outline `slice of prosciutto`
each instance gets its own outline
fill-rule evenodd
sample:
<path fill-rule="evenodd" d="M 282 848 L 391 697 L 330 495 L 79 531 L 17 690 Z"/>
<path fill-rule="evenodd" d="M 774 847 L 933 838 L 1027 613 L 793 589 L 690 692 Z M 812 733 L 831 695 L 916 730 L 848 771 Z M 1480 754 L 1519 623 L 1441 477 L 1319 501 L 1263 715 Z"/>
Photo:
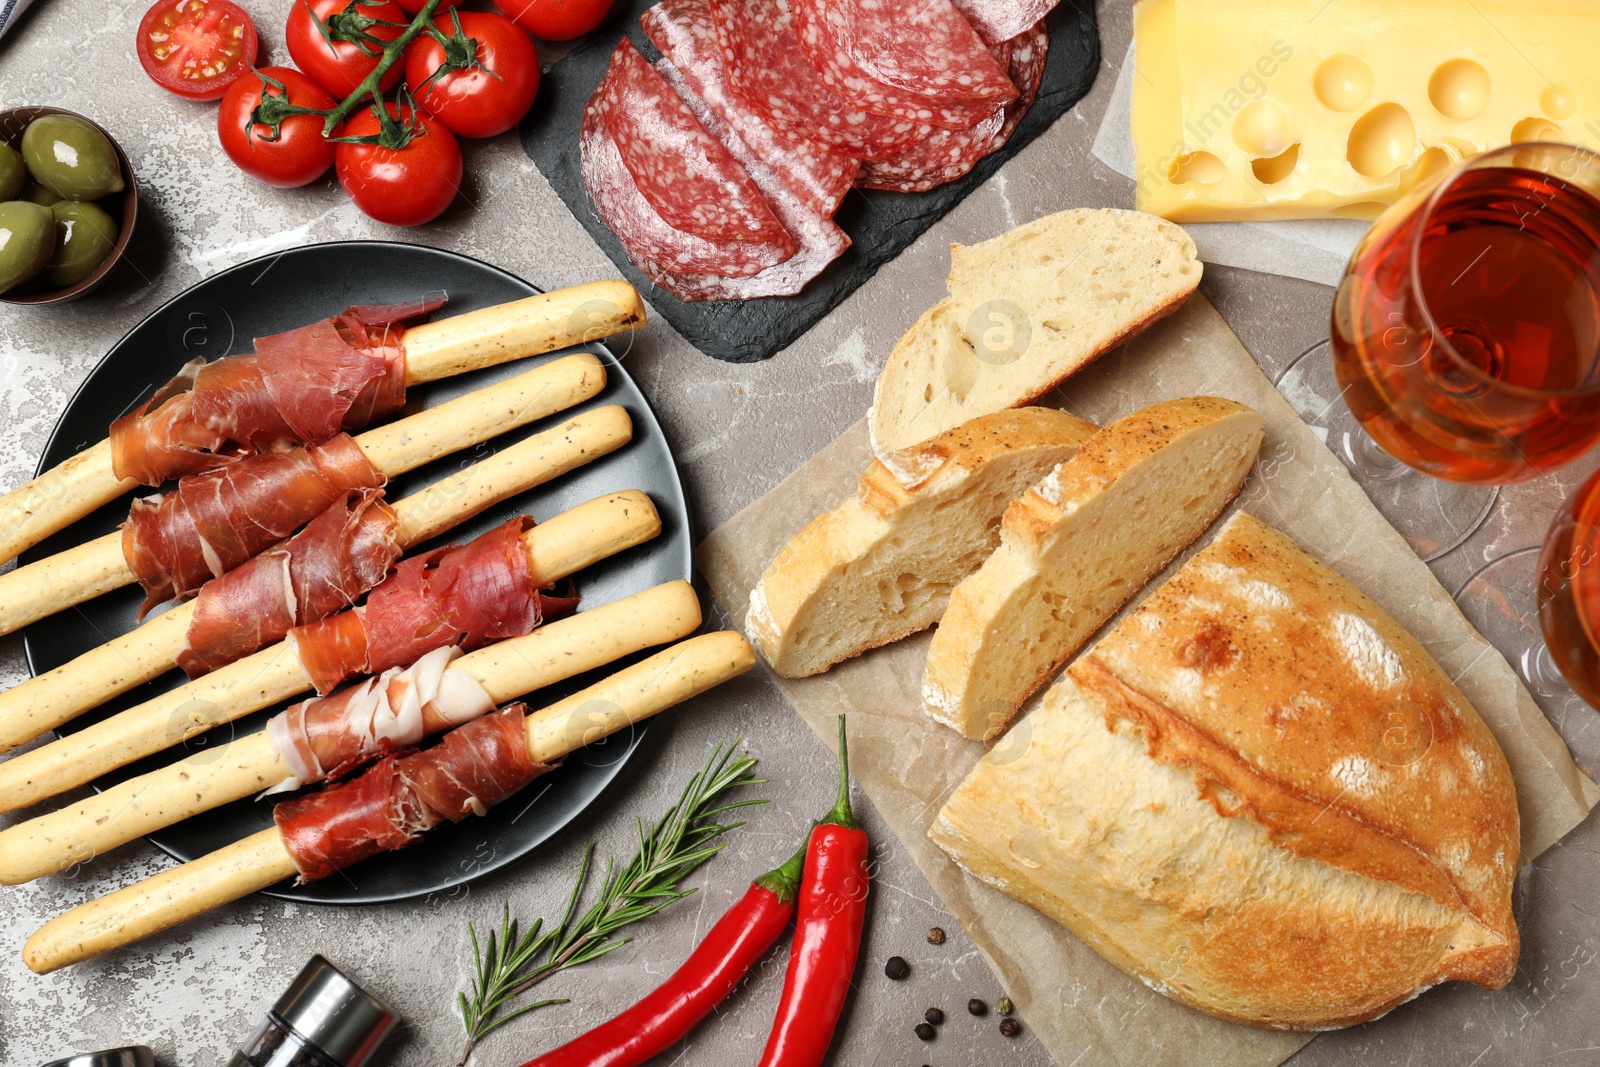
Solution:
<path fill-rule="evenodd" d="M 711 0 L 663 0 L 641 15 L 641 26 L 667 62 L 656 64 L 664 79 L 684 96 L 684 88 L 706 106 L 707 115 L 686 96 L 688 108 L 749 172 L 789 232 L 801 236 L 753 167 L 759 165 L 782 181 L 786 189 L 822 218 L 830 220 L 853 182 L 859 164 L 856 155 L 833 147 L 813 134 L 795 139 L 775 128 L 735 90 L 730 77 L 729 62 L 720 45 Z"/>
<path fill-rule="evenodd" d="M 385 481 L 351 437 L 341 434 L 318 446 L 250 456 L 210 472 L 183 477 L 172 491 L 135 500 L 122 530 L 122 554 L 147 594 L 140 615 L 168 599 L 190 597 L 208 581 L 230 571 L 290 535 L 354 489 L 378 488 Z"/>
<path fill-rule="evenodd" d="M 319 879 L 379 853 L 403 848 L 440 823 L 461 821 L 469 815 L 482 814 L 552 768 L 529 759 L 524 727 L 525 705 L 514 704 L 449 732 L 438 746 L 414 754 L 387 757 L 357 778 L 275 806 L 273 819 L 303 883 Z"/>
<path fill-rule="evenodd" d="M 365 606 L 292 629 L 287 638 L 318 692 L 326 693 L 346 679 L 410 663 L 436 649 L 452 646 L 470 651 L 493 642 L 529 633 L 544 621 L 572 612 L 577 599 L 550 596 L 535 587 L 523 534 L 533 525 L 529 518 L 519 516 L 464 545 L 450 545 L 403 560 L 369 595 Z"/>
<path fill-rule="evenodd" d="M 297 444 L 318 444 L 398 410 L 404 403 L 406 376 L 401 340 L 405 328 L 444 304 L 441 295 L 392 305 L 357 305 L 330 319 L 255 341 L 254 354 L 229 356 L 210 363 L 193 361 L 137 409 L 112 424 L 110 436 L 115 474 L 150 485 L 217 467 L 249 454 L 284 449 Z"/>
<path fill-rule="evenodd" d="M 401 554 L 396 513 L 382 500 L 382 489 L 351 490 L 291 538 L 202 586 L 177 664 L 193 679 L 283 640 L 293 626 L 307 624 L 354 605 L 358 598 L 380 583 Z"/>
<path fill-rule="evenodd" d="M 293 776 L 267 793 L 291 790 L 339 775 L 356 766 L 389 753 L 420 744 L 424 738 L 474 720 L 492 709 L 494 702 L 474 676 L 448 665 L 462 653 L 457 647 L 435 649 L 404 669 L 396 667 L 331 695 L 299 702 L 270 719 L 266 729 L 268 739 Z"/>
<path fill-rule="evenodd" d="M 954 0 L 955 5 L 987 44 L 991 45 L 1018 37 L 1036 24 L 1040 24 L 1044 18 L 1060 0 Z"/>
<path fill-rule="evenodd" d="M 1016 88 L 990 54 L 984 41 L 949 0 L 790 0 L 801 50 L 828 87 L 870 111 L 902 120 L 963 129 L 979 123 L 1017 96 Z"/>
<path fill-rule="evenodd" d="M 1019 89 L 1018 97 L 975 126 L 965 130 L 938 129 L 922 143 L 897 156 L 864 164 L 857 179 L 858 186 L 900 192 L 923 192 L 965 175 L 982 157 L 1004 145 L 1036 97 L 1042 78 L 1048 51 L 1048 33 L 1042 21 L 1016 38 L 991 46 L 991 53 Z"/>
<path fill-rule="evenodd" d="M 788 250 L 779 258 L 792 254 L 796 245 L 744 168 L 702 124 L 667 85 L 626 36 L 614 50 L 608 71 L 593 101 L 625 165 L 646 199 L 668 225 L 706 240 L 751 242 Z"/>
<path fill-rule="evenodd" d="M 867 160 L 894 155 L 921 141 L 933 129 L 929 124 L 878 115 L 829 87 L 801 50 L 788 0 L 709 0 L 720 48 L 725 58 L 729 83 L 770 129 L 795 142 L 818 140 L 838 150 Z"/>

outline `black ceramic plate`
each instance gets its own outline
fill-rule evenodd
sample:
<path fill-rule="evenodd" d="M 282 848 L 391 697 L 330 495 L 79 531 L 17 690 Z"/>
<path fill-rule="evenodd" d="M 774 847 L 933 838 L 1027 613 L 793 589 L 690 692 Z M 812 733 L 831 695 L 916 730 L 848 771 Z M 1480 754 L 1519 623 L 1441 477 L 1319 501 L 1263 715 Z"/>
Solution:
<path fill-rule="evenodd" d="M 520 129 L 524 149 L 573 213 L 622 272 L 680 334 L 709 356 L 733 362 L 763 361 L 789 345 L 1038 136 L 1088 92 L 1098 68 L 1100 50 L 1093 5 L 1082 0 L 1063 0 L 1047 19 L 1050 39 L 1046 69 L 1037 99 L 1005 146 L 984 158 L 963 178 L 918 195 L 853 189 L 835 218 L 852 240 L 852 246 L 797 295 L 741 301 L 683 302 L 656 286 L 629 260 L 619 241 L 593 212 L 579 172 L 578 137 L 584 106 L 609 65 L 610 54 L 625 32 L 652 61 L 659 56 L 638 25 L 638 18 L 655 0 L 630 0 L 589 42 L 560 59 L 542 79 L 539 101 Z"/>
<path fill-rule="evenodd" d="M 424 247 L 380 242 L 349 242 L 298 248 L 235 266 L 192 287 L 152 314 L 115 345 L 69 403 L 43 456 L 41 471 L 104 437 L 109 424 L 189 360 L 251 350 L 252 339 L 328 317 L 351 303 L 387 303 L 441 288 L 450 295 L 445 315 L 521 298 L 538 290 L 506 272 L 456 254 Z M 444 828 L 409 849 L 368 860 L 345 872 L 299 888 L 286 882 L 267 892 L 286 899 L 347 904 L 383 902 L 448 891 L 524 856 L 573 819 L 616 777 L 645 736 L 641 728 L 620 733 L 571 757 L 564 766 L 482 817 Z M 644 397 L 610 351 L 597 344 L 584 346 L 608 361 L 607 389 L 571 412 L 608 404 L 624 405 L 633 420 L 635 440 L 619 451 L 489 510 L 446 536 L 464 541 L 520 513 L 542 520 L 606 492 L 635 487 L 648 493 L 662 515 L 663 533 L 654 540 L 596 565 L 577 576 L 585 610 L 691 573 L 691 531 L 682 489 L 668 444 Z M 133 627 L 140 594 L 134 586 L 35 624 L 24 635 L 29 667 L 37 675 Z M 181 861 L 193 859 L 270 825 L 271 802 L 244 800 L 207 813 L 150 837 L 155 845 Z M 394 479 L 390 497 L 395 500 L 564 418 L 558 415 Z M 262 729 L 273 707 L 100 779 L 99 788 L 182 758 L 200 758 L 230 738 Z M 413 388 L 407 398 L 407 413 L 521 372 L 555 353 Z M 25 563 L 110 531 L 126 516 L 126 501 L 118 501 L 67 529 L 23 557 Z M 80 728 L 179 684 L 183 675 L 174 671 L 71 723 L 63 732 Z M 595 681 L 596 674 L 532 695 L 536 707 Z M 615 342 L 625 352 L 627 336 Z"/>

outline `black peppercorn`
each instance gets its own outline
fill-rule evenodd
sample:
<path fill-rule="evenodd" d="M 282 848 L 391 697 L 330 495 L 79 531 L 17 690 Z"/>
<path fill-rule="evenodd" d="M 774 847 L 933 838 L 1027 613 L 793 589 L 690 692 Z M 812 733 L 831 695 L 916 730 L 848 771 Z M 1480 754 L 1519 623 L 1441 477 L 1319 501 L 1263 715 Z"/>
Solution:
<path fill-rule="evenodd" d="M 925 1042 L 935 1040 L 936 1032 L 933 1026 L 925 1022 L 919 1024 L 914 1028 L 914 1032 L 918 1038 Z"/>
<path fill-rule="evenodd" d="M 930 1007 L 925 1011 L 924 1016 L 927 1023 L 937 1026 L 943 1024 L 945 1017 L 943 1011 L 936 1007 Z"/>
<path fill-rule="evenodd" d="M 946 936 L 944 930 L 938 927 L 932 927 L 927 934 L 927 938 L 928 943 L 936 945 L 943 944 Z"/>
<path fill-rule="evenodd" d="M 967 1008 L 969 1014 L 979 1017 L 986 1015 L 988 1011 L 988 1005 L 981 999 L 974 998 L 968 1001 Z"/>
<path fill-rule="evenodd" d="M 1004 1036 L 1008 1038 L 1013 1038 L 1019 1035 L 1022 1028 L 1020 1023 L 1014 1018 L 1008 1017 L 1003 1019 L 999 1025 L 999 1032 Z"/>
<path fill-rule="evenodd" d="M 884 972 L 889 979 L 898 981 L 904 979 L 910 972 L 910 966 L 904 958 L 894 955 L 887 960 Z"/>

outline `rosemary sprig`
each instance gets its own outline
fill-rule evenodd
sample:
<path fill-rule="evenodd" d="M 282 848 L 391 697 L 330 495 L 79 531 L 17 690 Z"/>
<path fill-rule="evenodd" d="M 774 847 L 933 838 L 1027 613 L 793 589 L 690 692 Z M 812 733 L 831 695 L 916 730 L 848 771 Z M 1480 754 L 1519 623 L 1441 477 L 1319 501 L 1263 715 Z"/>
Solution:
<path fill-rule="evenodd" d="M 675 804 L 654 824 L 637 820 L 638 847 L 633 857 L 619 869 L 614 859 L 609 860 L 595 900 L 579 914 L 593 861 L 594 843 L 586 847 L 561 923 L 547 930 L 541 917 L 524 933 L 505 905 L 499 932 L 491 930 L 481 951 L 476 928 L 468 922 L 475 963 L 472 996 L 457 994 L 467 1037 L 457 1066 L 466 1064 L 479 1040 L 526 1012 L 567 1001 L 549 998 L 504 1011 L 516 997 L 559 972 L 606 955 L 632 941 L 615 935 L 697 891 L 681 889 L 681 881 L 727 845 L 721 838 L 744 823 L 721 823 L 718 817 L 742 807 L 766 803 L 766 799 L 725 800 L 734 790 L 764 783 L 752 773 L 757 760 L 747 754 L 735 757 L 741 738 L 727 746 L 717 745 L 704 767 L 692 777 Z"/>

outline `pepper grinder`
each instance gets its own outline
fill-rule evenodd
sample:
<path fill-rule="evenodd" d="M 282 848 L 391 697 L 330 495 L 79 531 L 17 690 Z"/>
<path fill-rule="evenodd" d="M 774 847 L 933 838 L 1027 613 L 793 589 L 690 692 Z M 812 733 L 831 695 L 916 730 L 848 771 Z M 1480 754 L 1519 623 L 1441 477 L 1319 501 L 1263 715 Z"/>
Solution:
<path fill-rule="evenodd" d="M 74 1055 L 49 1062 L 43 1067 L 155 1067 L 152 1051 L 149 1047 L 141 1045 Z"/>
<path fill-rule="evenodd" d="M 275 1004 L 251 1038 L 234 1055 L 227 1067 L 363 1067 L 393 1027 L 396 1018 L 384 1004 L 361 989 L 321 955 L 315 955 Z"/>

